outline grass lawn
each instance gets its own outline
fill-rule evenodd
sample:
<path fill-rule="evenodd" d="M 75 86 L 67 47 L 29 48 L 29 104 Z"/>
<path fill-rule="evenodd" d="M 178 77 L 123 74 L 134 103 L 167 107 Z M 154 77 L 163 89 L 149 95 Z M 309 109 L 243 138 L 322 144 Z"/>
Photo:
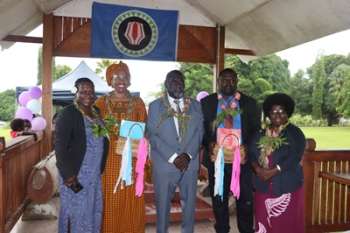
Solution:
<path fill-rule="evenodd" d="M 316 142 L 316 149 L 320 150 L 321 149 L 350 149 L 350 127 L 302 127 L 302 130 L 307 138 L 314 138 Z M 7 140 L 11 138 L 9 132 L 10 131 L 9 127 L 0 128 L 0 136 L 4 136 Z"/>
<path fill-rule="evenodd" d="M 307 138 L 311 138 L 315 139 L 316 143 L 316 150 L 325 149 L 350 149 L 350 127 L 302 127 L 302 130 Z"/>

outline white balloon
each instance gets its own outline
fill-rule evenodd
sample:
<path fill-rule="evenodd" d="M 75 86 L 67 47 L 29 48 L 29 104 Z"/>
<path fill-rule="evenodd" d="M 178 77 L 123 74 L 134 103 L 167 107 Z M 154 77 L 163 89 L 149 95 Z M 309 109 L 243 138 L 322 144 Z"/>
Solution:
<path fill-rule="evenodd" d="M 31 110 L 34 114 L 40 114 L 41 110 L 41 104 L 39 100 L 37 99 L 31 99 L 26 105 L 27 108 Z"/>

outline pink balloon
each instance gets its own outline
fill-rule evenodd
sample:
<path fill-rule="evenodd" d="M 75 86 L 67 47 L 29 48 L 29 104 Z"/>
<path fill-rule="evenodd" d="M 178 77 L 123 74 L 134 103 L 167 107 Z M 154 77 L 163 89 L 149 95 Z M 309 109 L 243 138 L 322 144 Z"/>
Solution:
<path fill-rule="evenodd" d="M 19 104 L 23 106 L 27 106 L 26 105 L 32 98 L 29 91 L 25 91 L 23 92 L 19 95 L 18 100 Z"/>
<path fill-rule="evenodd" d="M 208 92 L 204 91 L 202 91 L 198 93 L 196 97 L 197 101 L 199 101 L 209 95 Z"/>
<path fill-rule="evenodd" d="M 45 129 L 46 125 L 46 120 L 42 117 L 36 117 L 31 121 L 32 127 L 31 129 L 34 131 L 40 131 Z"/>
<path fill-rule="evenodd" d="M 27 119 L 27 120 L 31 121 L 33 117 L 33 115 L 32 111 L 25 107 L 19 107 L 16 112 L 15 114 L 15 118 Z"/>
<path fill-rule="evenodd" d="M 35 87 L 30 88 L 29 90 L 30 96 L 34 99 L 38 99 L 42 96 L 42 92 L 40 88 L 35 86 Z"/>

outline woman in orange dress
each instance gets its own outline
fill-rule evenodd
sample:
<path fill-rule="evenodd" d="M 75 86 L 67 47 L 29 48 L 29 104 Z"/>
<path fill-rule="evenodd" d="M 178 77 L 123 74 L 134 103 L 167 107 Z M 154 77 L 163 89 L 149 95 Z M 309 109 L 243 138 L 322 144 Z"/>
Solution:
<path fill-rule="evenodd" d="M 121 166 L 121 155 L 116 153 L 116 147 L 119 133 L 117 127 L 114 134 L 110 135 L 110 142 L 109 153 L 105 170 L 102 179 L 103 184 L 104 206 L 104 210 L 102 228 L 103 233 L 145 233 L 145 208 L 144 197 L 135 197 L 135 185 L 127 186 L 122 189 L 119 187 L 115 194 L 113 192 L 116 181 L 118 177 Z M 103 117 L 112 116 L 119 122 L 124 119 L 127 120 L 145 122 L 147 117 L 145 105 L 140 97 L 131 96 L 127 89 L 130 85 L 130 75 L 128 67 L 125 63 L 120 62 L 119 64 L 113 64 L 108 67 L 106 73 L 107 84 L 111 86 L 115 89 L 107 95 L 99 98 L 96 102 L 96 106 L 100 109 Z M 136 158 L 133 158 L 133 171 L 135 171 Z"/>

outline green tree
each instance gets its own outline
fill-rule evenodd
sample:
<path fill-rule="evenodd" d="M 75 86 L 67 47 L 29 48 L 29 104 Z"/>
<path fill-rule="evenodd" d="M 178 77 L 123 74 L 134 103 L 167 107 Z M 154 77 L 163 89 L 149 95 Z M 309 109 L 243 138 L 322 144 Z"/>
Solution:
<path fill-rule="evenodd" d="M 332 79 L 336 77 L 331 75 L 335 69 L 342 64 L 350 64 L 350 62 L 348 58 L 342 55 L 331 54 L 333 55 L 322 56 L 315 62 L 316 63 L 307 70 L 314 83 L 314 86 L 320 84 L 317 77 L 314 81 L 315 75 L 313 75 L 320 66 L 324 66 L 322 74 L 324 74 L 323 87 L 321 87 L 321 90 L 314 90 L 318 93 L 322 91 L 321 116 L 327 119 L 327 123 L 329 126 L 333 124 L 338 122 L 339 117 L 339 113 L 337 107 L 336 99 L 332 90 Z M 318 83 L 315 84 L 316 79 Z M 322 64 L 319 63 L 324 63 Z"/>
<path fill-rule="evenodd" d="M 69 66 L 65 65 L 57 65 L 54 67 L 53 76 L 53 81 L 54 81 L 69 73 L 72 69 Z"/>
<path fill-rule="evenodd" d="M 15 111 L 16 102 L 15 91 L 13 90 L 7 90 L 5 91 L 0 93 L 0 120 L 4 121 L 8 121 L 12 119 L 13 119 Z"/>
<path fill-rule="evenodd" d="M 181 63 L 181 66 L 180 71 L 184 74 L 185 78 L 186 95 L 195 98 L 197 94 L 201 91 L 207 91 L 208 93 L 212 93 L 213 71 L 213 66 L 208 64 L 194 63 Z"/>
<path fill-rule="evenodd" d="M 290 87 L 287 93 L 291 96 L 292 96 L 295 102 L 295 109 L 296 113 L 298 113 L 302 115 L 308 115 L 312 113 L 312 105 L 311 100 L 312 94 L 312 89 L 313 89 L 311 80 L 307 77 L 304 71 L 300 70 L 293 76 L 292 77 L 290 83 Z"/>
<path fill-rule="evenodd" d="M 311 77 L 313 81 L 312 103 L 312 114 L 313 118 L 317 119 L 321 119 L 322 117 L 322 106 L 324 98 L 324 87 L 326 79 L 326 75 L 325 70 L 324 61 L 322 58 L 317 60 L 315 64 L 310 68 Z"/>
<path fill-rule="evenodd" d="M 97 63 L 97 68 L 95 69 L 95 73 L 101 77 L 101 78 L 105 80 L 105 72 L 107 68 L 107 67 L 116 62 L 116 61 L 108 59 L 102 59 L 98 62 Z"/>
<path fill-rule="evenodd" d="M 330 94 L 331 92 L 330 98 L 336 107 L 336 111 L 341 115 L 348 117 L 350 116 L 350 97 L 349 99 L 350 94 L 349 90 L 350 86 L 350 66 L 346 64 L 342 64 L 338 66 L 337 66 L 331 74 L 330 77 Z"/>
<path fill-rule="evenodd" d="M 281 59 L 278 55 L 273 54 L 259 58 L 260 59 L 253 60 L 248 63 L 250 67 L 250 71 L 249 76 L 250 79 L 255 80 L 261 78 L 267 81 L 271 84 L 273 91 L 286 92 L 290 86 L 290 73 L 288 67 L 288 61 Z"/>
<path fill-rule="evenodd" d="M 340 111 L 343 116 L 349 118 L 350 116 L 350 91 L 349 93 L 350 87 L 350 78 L 347 78 L 344 83 L 343 89 L 342 90 L 340 94 L 340 95 L 343 100 L 343 101 L 337 109 Z"/>
<path fill-rule="evenodd" d="M 38 50 L 38 66 L 37 81 L 37 85 L 40 85 L 42 82 L 43 67 L 42 56 L 42 48 L 41 46 Z"/>

